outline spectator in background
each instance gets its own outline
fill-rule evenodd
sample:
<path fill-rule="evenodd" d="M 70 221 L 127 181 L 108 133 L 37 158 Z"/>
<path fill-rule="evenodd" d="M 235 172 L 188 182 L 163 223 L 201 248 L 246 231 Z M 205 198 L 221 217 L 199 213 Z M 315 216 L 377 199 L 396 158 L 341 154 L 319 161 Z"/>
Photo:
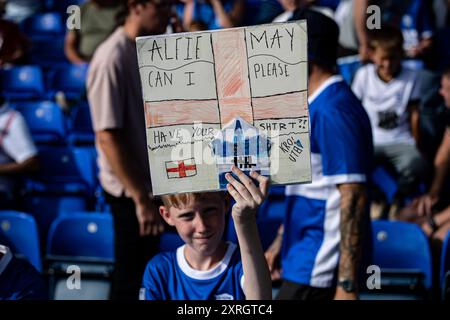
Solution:
<path fill-rule="evenodd" d="M 402 211 L 399 219 L 416 222 L 421 225 L 426 234 L 436 240 L 442 243 L 447 233 L 450 229 L 450 199 L 448 196 L 449 189 L 450 151 L 450 67 L 444 73 L 441 79 L 441 86 L 440 93 L 444 99 L 446 107 L 446 128 L 441 143 L 434 160 L 434 172 L 432 182 L 428 192 L 421 196 L 415 199 L 409 207 Z"/>
<path fill-rule="evenodd" d="M 243 22 L 245 11 L 245 0 L 179 0 L 184 3 L 182 11 L 182 18 L 184 29 L 188 31 L 192 21 L 200 21 L 204 23 L 209 30 L 235 27 L 240 26 Z"/>
<path fill-rule="evenodd" d="M 308 19 L 308 61 L 309 65 L 308 94 L 310 117 L 312 184 L 292 185 L 286 187 L 286 217 L 277 237 L 265 254 L 274 277 L 278 268 L 276 262 L 281 250 L 282 284 L 277 299 L 323 300 L 340 299 L 358 299 L 358 274 L 360 266 L 364 237 L 368 232 L 368 221 L 366 182 L 372 159 L 372 139 L 369 119 L 361 104 L 341 77 L 335 74 L 339 28 L 333 20 L 316 11 L 302 8 L 295 12 L 292 19 Z"/>
<path fill-rule="evenodd" d="M 0 244 L 0 300 L 48 300 L 48 294 L 46 286 L 42 277 L 36 269 L 28 262 L 14 257 L 9 248 Z"/>
<path fill-rule="evenodd" d="M 382 25 L 389 24 L 400 28 L 403 34 L 404 40 L 403 47 L 408 58 L 415 59 L 423 59 L 432 47 L 432 37 L 434 33 L 434 28 L 430 3 L 423 0 L 400 0 L 396 1 L 386 0 L 362 0 L 366 2 L 365 7 L 372 5 L 378 5 L 381 10 L 381 19 Z"/>
<path fill-rule="evenodd" d="M 10 64 L 15 64 L 24 62 L 26 54 L 29 48 L 30 44 L 28 40 L 25 35 L 21 32 L 18 25 L 10 21 L 4 20 L 4 7 L 5 3 L 0 0 L 0 16 L 3 18 L 0 18 L 0 67 Z"/>
<path fill-rule="evenodd" d="M 166 31 L 170 16 L 171 2 L 166 0 L 128 0 L 126 9 L 123 13 L 125 21 L 96 51 L 90 65 L 87 83 L 88 98 L 92 116 L 92 122 L 96 137 L 96 145 L 100 172 L 99 177 L 114 218 L 115 242 L 115 268 L 112 292 L 112 299 L 138 299 L 142 275 L 147 262 L 158 250 L 157 236 L 163 229 L 156 201 L 151 194 L 151 182 L 147 152 L 146 131 L 140 78 L 137 58 L 135 38 L 139 36 L 161 34 Z"/>
<path fill-rule="evenodd" d="M 355 94 L 361 101 L 369 116 L 371 122 L 374 142 L 376 161 L 394 169 L 398 176 L 398 189 L 390 209 L 389 216 L 394 219 L 399 210 L 404 204 L 405 197 L 412 194 L 420 181 L 425 181 L 427 173 L 427 164 L 417 148 L 415 143 L 419 140 L 418 133 L 418 107 L 420 96 L 420 86 L 419 79 L 415 71 L 402 67 L 401 60 L 403 53 L 402 45 L 403 41 L 401 30 L 394 27 L 384 26 L 379 30 L 374 30 L 369 37 L 370 58 L 375 63 L 364 66 L 357 71 L 352 87 Z M 383 206 L 379 206 L 380 211 L 384 211 Z"/>
<path fill-rule="evenodd" d="M 22 33 L 17 25 L 11 22 L 0 19 L 0 67 L 7 65 L 24 63 L 26 58 L 27 52 L 29 48 L 29 42 L 25 35 Z"/>
<path fill-rule="evenodd" d="M 361 62 L 369 62 L 367 39 L 367 29 L 366 25 L 368 0 L 341 0 L 335 12 L 334 17 L 335 20 L 339 26 L 340 30 L 339 39 L 339 47 L 338 56 L 342 57 L 345 56 L 349 56 L 359 54 L 359 58 Z"/>
<path fill-rule="evenodd" d="M 73 63 L 86 63 L 90 61 L 96 49 L 114 30 L 117 26 L 118 22 L 116 18 L 118 14 L 123 8 L 123 1 L 119 0 L 91 0 L 82 4 L 80 9 L 81 17 L 81 26 L 79 30 L 76 29 L 68 31 L 66 35 L 64 48 L 67 59 Z"/>
<path fill-rule="evenodd" d="M 24 119 L 20 113 L 9 108 L 4 102 L 2 97 L 0 97 L 0 188 L 0 208 L 5 209 L 16 209 L 16 202 L 18 182 L 18 177 L 23 174 L 33 172 L 37 170 L 39 165 L 37 155 L 37 150 L 30 135 L 28 128 Z"/>

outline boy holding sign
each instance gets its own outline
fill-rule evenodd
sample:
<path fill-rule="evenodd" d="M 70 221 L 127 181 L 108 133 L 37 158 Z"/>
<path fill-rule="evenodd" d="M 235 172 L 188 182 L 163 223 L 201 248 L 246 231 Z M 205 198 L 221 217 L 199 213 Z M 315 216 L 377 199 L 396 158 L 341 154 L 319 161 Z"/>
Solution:
<path fill-rule="evenodd" d="M 269 179 L 253 171 L 250 176 L 258 182 L 258 186 L 238 168 L 233 167 L 232 172 L 240 179 L 240 182 L 227 173 L 226 178 L 229 183 L 226 188 L 236 202 L 231 209 L 239 243 L 240 253 L 235 244 L 222 240 L 225 226 L 225 215 L 228 210 L 229 200 L 222 192 L 198 193 L 185 193 L 162 197 L 164 205 L 159 208 L 160 214 L 168 224 L 175 227 L 179 235 L 186 244 L 180 247 L 174 252 L 161 253 L 151 259 L 146 268 L 143 279 L 143 292 L 146 300 L 179 300 L 192 299 L 199 300 L 214 299 L 218 300 L 271 299 L 271 282 L 268 268 L 259 237 L 256 222 L 256 211 L 268 194 Z"/>

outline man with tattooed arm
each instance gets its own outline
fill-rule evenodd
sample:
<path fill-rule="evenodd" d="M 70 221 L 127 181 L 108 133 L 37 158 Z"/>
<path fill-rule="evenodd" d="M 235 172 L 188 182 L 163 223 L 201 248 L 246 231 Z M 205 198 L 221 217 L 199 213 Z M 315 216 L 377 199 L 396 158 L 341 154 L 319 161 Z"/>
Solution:
<path fill-rule="evenodd" d="M 312 183 L 301 185 L 291 185 L 286 187 L 286 217 L 277 237 L 266 253 L 273 280 L 281 276 L 282 284 L 277 299 L 319 300 L 341 299 L 358 299 L 358 274 L 361 260 L 364 237 L 367 233 L 369 218 L 367 207 L 366 182 L 371 163 L 373 149 L 370 123 L 367 114 L 360 103 L 340 76 L 335 74 L 339 30 L 334 21 L 319 13 L 308 9 L 299 9 L 294 14 L 293 19 L 308 19 L 308 55 L 309 65 L 308 96 L 310 116 Z"/>

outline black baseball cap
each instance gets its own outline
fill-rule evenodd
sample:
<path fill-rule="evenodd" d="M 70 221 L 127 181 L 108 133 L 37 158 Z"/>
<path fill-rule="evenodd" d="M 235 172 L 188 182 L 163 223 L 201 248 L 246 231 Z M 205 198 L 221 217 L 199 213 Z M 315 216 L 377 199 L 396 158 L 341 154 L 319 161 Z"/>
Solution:
<path fill-rule="evenodd" d="M 333 19 L 315 10 L 307 7 L 301 7 L 294 11 L 292 18 L 289 20 L 307 20 L 308 48 L 308 60 L 333 69 L 336 65 L 338 47 L 339 31 L 339 27 Z"/>

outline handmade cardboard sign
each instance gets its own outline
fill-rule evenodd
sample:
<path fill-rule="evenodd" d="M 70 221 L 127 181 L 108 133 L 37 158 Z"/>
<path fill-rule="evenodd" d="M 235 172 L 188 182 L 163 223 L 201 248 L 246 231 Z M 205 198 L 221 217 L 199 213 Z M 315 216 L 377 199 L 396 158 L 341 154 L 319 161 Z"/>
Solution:
<path fill-rule="evenodd" d="M 137 50 L 145 111 L 147 144 L 154 195 L 173 193 L 224 190 L 226 185 L 225 173 L 230 171 L 231 165 L 235 165 L 248 174 L 252 169 L 270 177 L 272 184 L 288 184 L 311 182 L 311 176 L 308 107 L 307 100 L 307 34 L 305 21 L 291 22 L 221 30 L 143 37 L 137 38 Z"/>

